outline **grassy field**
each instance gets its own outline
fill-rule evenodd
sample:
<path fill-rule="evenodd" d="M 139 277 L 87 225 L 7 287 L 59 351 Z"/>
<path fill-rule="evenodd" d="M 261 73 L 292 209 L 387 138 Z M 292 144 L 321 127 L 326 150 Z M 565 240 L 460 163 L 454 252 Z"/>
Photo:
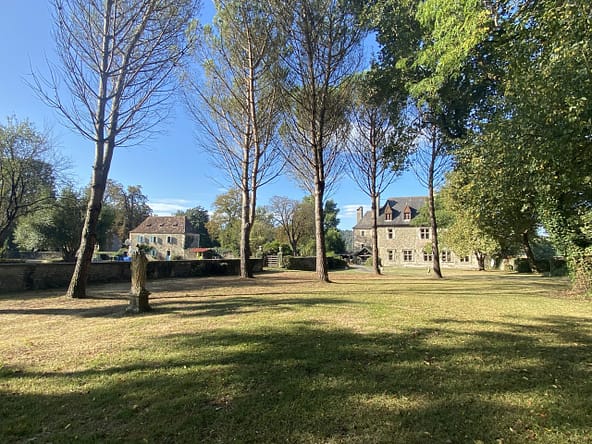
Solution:
<path fill-rule="evenodd" d="M 91 287 L 92 299 L 69 300 L 59 292 L 40 292 L 0 297 L 0 442 L 92 442 L 283 443 L 592 443 L 592 302 L 565 296 L 567 280 L 501 273 L 449 272 L 446 279 L 437 282 L 422 271 L 394 270 L 379 278 L 357 270 L 332 273 L 333 284 L 319 285 L 308 272 L 267 272 L 247 281 L 231 278 L 154 281 L 150 283 L 152 312 L 144 315 L 125 315 L 127 285 Z"/>

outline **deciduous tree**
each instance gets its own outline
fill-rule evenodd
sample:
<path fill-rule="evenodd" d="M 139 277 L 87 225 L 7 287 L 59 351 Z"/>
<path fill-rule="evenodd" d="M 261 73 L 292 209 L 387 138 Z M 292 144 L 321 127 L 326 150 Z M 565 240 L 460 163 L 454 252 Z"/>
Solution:
<path fill-rule="evenodd" d="M 402 110 L 406 102 L 406 94 L 400 90 L 396 91 L 378 83 L 371 71 L 359 78 L 354 94 L 354 102 L 350 113 L 351 127 L 348 139 L 346 157 L 346 170 L 349 176 L 370 199 L 372 219 L 372 264 L 375 275 L 381 273 L 378 252 L 378 216 L 380 195 L 388 188 L 405 168 L 410 145 L 405 143 Z"/>
<path fill-rule="evenodd" d="M 45 208 L 52 203 L 55 196 L 55 189 L 57 173 L 55 154 L 49 140 L 48 136 L 36 130 L 32 123 L 26 120 L 21 122 L 15 118 L 8 118 L 6 124 L 0 123 L 0 251 L 3 251 L 7 241 L 19 218 L 28 215 Z"/>
<path fill-rule="evenodd" d="M 95 145 L 95 152 L 90 194 L 81 241 L 80 251 L 67 294 L 71 297 L 85 297 L 88 273 L 97 236 L 96 231 L 111 162 L 116 147 L 147 138 L 152 130 L 165 116 L 167 100 L 174 91 L 174 71 L 187 51 L 186 31 L 189 23 L 196 15 L 197 3 L 193 0 L 52 0 L 55 21 L 54 34 L 61 66 L 50 66 L 51 76 L 48 80 L 35 76 L 37 90 L 45 101 L 59 111 L 70 125 Z"/>
<path fill-rule="evenodd" d="M 299 0 L 291 3 L 280 2 L 278 17 L 281 21 L 281 28 L 286 37 L 289 51 L 283 60 L 288 71 L 288 79 L 284 93 L 288 101 L 284 117 L 285 160 L 303 188 L 310 192 L 314 199 L 316 250 L 316 273 L 320 281 L 329 282 L 327 267 L 323 208 L 327 186 L 334 180 L 339 169 L 339 156 L 346 126 L 346 111 L 349 100 L 352 74 L 359 68 L 360 58 L 359 50 L 363 32 L 354 13 L 347 9 L 348 3 L 332 0 Z"/>
<path fill-rule="evenodd" d="M 199 52 L 205 77 L 203 82 L 196 81 L 192 75 L 188 76 L 188 91 L 187 100 L 191 113 L 208 138 L 204 148 L 212 155 L 215 163 L 241 193 L 240 272 L 241 277 L 252 277 L 252 271 L 248 265 L 251 254 L 250 236 L 256 217 L 256 202 L 259 188 L 275 178 L 281 170 L 281 166 L 277 161 L 277 129 L 279 118 L 281 71 L 279 67 L 279 52 L 282 47 L 282 36 L 278 33 L 270 2 L 266 0 L 224 0 L 214 2 L 217 12 L 211 27 L 206 28 L 204 50 Z"/>

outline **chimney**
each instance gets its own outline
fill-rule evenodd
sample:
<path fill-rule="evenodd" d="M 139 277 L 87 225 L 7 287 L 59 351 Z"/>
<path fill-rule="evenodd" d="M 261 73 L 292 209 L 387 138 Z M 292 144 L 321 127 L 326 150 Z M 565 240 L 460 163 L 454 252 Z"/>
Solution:
<path fill-rule="evenodd" d="M 357 208 L 357 223 L 358 223 L 362 220 L 363 216 L 363 207 L 361 206 Z"/>

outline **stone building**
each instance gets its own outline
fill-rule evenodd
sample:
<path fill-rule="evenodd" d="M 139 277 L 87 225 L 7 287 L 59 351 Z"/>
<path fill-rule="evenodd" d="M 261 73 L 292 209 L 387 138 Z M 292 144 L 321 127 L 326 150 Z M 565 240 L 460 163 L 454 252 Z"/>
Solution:
<path fill-rule="evenodd" d="M 134 248 L 138 245 L 143 245 L 147 246 L 149 250 L 148 255 L 157 260 L 178 259 L 196 259 L 195 249 L 199 247 L 200 236 L 185 216 L 149 216 L 137 227 L 130 231 L 129 238 L 130 247 Z"/>
<path fill-rule="evenodd" d="M 432 232 L 430 226 L 416 226 L 411 222 L 418 214 L 420 209 L 427 203 L 427 197 L 394 197 L 387 199 L 383 206 L 378 205 L 379 209 L 377 220 L 379 257 L 383 266 L 422 266 L 429 267 L 432 262 L 431 248 Z M 364 214 L 363 207 L 357 209 L 357 224 L 353 227 L 354 247 L 355 252 L 372 248 L 372 215 L 370 210 Z M 460 257 L 440 243 L 441 267 L 474 268 L 478 267 L 475 258 L 471 256 Z"/>

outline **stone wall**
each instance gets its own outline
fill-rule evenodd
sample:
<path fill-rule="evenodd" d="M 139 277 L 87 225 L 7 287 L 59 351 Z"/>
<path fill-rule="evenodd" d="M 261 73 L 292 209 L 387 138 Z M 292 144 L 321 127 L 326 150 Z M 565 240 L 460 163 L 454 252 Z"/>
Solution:
<path fill-rule="evenodd" d="M 74 263 L 17 263 L 13 264 L 0 264 L 0 293 L 5 293 L 54 288 L 67 288 L 74 269 Z M 218 275 L 239 275 L 240 259 L 230 259 L 228 260 L 195 260 L 173 261 L 152 261 L 148 263 L 147 274 L 149 279 L 184 277 L 196 277 Z M 91 264 L 89 279 L 89 284 L 98 283 L 121 282 L 130 281 L 130 262 L 103 262 Z M 261 259 L 252 259 L 253 271 L 259 272 L 263 271 L 263 264 Z"/>

